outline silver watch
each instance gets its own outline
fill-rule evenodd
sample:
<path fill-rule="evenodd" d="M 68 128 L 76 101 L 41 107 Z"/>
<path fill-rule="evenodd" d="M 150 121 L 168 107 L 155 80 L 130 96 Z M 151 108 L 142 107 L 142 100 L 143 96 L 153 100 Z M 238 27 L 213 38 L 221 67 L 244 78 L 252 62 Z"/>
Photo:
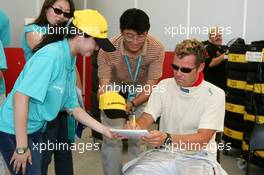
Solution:
<path fill-rule="evenodd" d="M 17 154 L 21 155 L 25 153 L 28 149 L 28 147 L 17 147 L 15 151 Z"/>
<path fill-rule="evenodd" d="M 167 134 L 167 136 L 164 142 L 164 145 L 171 145 L 172 143 L 172 139 L 170 134 L 169 133 L 165 133 Z"/>

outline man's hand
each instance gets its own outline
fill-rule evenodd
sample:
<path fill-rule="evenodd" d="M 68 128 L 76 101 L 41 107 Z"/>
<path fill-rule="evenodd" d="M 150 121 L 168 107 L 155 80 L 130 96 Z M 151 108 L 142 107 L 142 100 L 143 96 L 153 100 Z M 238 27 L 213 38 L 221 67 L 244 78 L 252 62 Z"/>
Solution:
<path fill-rule="evenodd" d="M 142 137 L 143 140 L 152 146 L 156 147 L 161 146 L 164 142 L 167 136 L 167 134 L 163 132 L 156 130 L 150 131 L 150 133 L 148 136 Z"/>
<path fill-rule="evenodd" d="M 129 114 L 131 113 L 133 106 L 133 104 L 129 101 L 127 101 L 126 104 L 126 113 Z"/>
<path fill-rule="evenodd" d="M 141 128 L 137 123 L 137 121 L 134 126 L 134 122 L 130 120 L 129 120 L 125 123 L 124 128 L 124 129 L 137 130 L 141 130 Z"/>
<path fill-rule="evenodd" d="M 17 175 L 18 173 L 22 167 L 22 171 L 23 175 L 26 174 L 26 170 L 27 160 L 32 166 L 32 159 L 30 149 L 28 148 L 26 152 L 24 154 L 20 155 L 15 152 L 14 153 L 11 159 L 10 164 L 14 163 L 13 164 L 13 172 L 14 170 Z"/>

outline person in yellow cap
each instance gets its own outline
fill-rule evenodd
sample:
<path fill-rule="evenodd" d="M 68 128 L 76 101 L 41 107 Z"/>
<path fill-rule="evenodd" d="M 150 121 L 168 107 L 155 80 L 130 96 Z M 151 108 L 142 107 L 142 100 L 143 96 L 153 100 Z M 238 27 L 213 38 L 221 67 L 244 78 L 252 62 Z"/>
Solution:
<path fill-rule="evenodd" d="M 98 96 L 109 90 L 118 91 L 126 98 L 126 112 L 131 115 L 128 117 L 133 120 L 133 121 L 142 114 L 153 88 L 155 87 L 162 75 L 162 68 L 164 57 L 164 47 L 162 43 L 148 33 L 150 26 L 149 16 L 142 9 L 131 8 L 124 11 L 120 17 L 120 34 L 112 38 L 111 41 L 116 47 L 116 51 L 109 54 L 101 49 L 98 54 L 98 75 L 99 81 Z M 120 139 L 110 139 L 103 137 L 101 152 L 102 165 L 105 175 L 120 175 L 122 166 L 122 154 L 123 144 Z M 138 138 L 129 138 L 127 142 L 127 147 L 128 161 L 138 156 L 144 148 Z M 123 116 L 118 118 L 105 115 L 104 111 L 100 111 L 100 116 L 102 123 L 111 127 L 122 128 L 126 121 Z"/>
<path fill-rule="evenodd" d="M 79 121 L 97 131 L 110 138 L 113 136 L 109 128 L 99 123 L 86 113 L 79 105 L 75 88 L 76 82 L 75 64 L 76 62 L 76 54 L 79 53 L 85 56 L 90 56 L 94 50 L 101 48 L 106 51 L 113 51 L 116 49 L 107 38 L 108 28 L 105 18 L 98 12 L 94 10 L 82 10 L 74 12 L 74 16 L 63 29 L 60 25 L 54 27 L 54 33 L 49 33 L 43 37 L 42 41 L 33 50 L 34 54 L 25 65 L 14 86 L 11 92 L 0 108 L 0 152 L 2 153 L 11 174 L 41 175 L 41 151 L 47 149 L 47 145 L 41 143 L 42 129 L 46 121 L 50 121 L 54 119 L 60 111 L 65 109 Z M 57 145 L 57 149 L 65 149 Z"/>
<path fill-rule="evenodd" d="M 36 45 L 40 43 L 43 35 L 48 32 L 51 26 L 55 25 L 59 23 L 66 22 L 72 17 L 75 10 L 73 0 L 45 0 L 38 16 L 32 23 L 25 25 L 22 35 L 22 49 L 23 47 L 25 61 L 29 60 L 33 54 L 32 50 Z M 65 144 L 70 144 L 75 140 L 70 136 L 75 134 L 74 128 L 75 126 L 75 121 L 72 117 L 68 117 L 67 111 L 60 111 L 55 119 L 46 123 L 45 131 L 43 128 L 43 136 L 42 141 L 44 142 Z M 52 155 L 54 158 L 54 164 L 55 174 L 72 175 L 74 174 L 73 169 L 72 150 L 64 150 L 48 149 L 42 152 L 42 175 L 47 175 L 48 171 L 48 167 L 52 160 Z M 76 88 L 77 92 L 82 90 L 82 85 L 78 71 L 76 67 Z"/>
<path fill-rule="evenodd" d="M 101 95 L 100 94 L 99 105 L 99 109 L 104 111 L 104 112 L 108 117 L 115 118 L 119 118 L 128 117 L 128 115 L 126 113 L 126 102 L 123 96 L 118 93 L 119 92 L 109 91 L 111 92 L 107 92 Z"/>

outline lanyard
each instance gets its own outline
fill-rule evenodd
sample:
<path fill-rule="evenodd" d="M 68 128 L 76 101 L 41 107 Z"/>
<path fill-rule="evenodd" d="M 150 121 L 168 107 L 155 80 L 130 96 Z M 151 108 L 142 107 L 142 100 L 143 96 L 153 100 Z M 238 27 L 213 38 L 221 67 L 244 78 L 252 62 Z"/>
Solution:
<path fill-rule="evenodd" d="M 137 64 L 135 73 L 134 77 L 133 75 L 130 63 L 129 62 L 128 57 L 129 56 L 125 55 L 125 61 L 127 65 L 130 76 L 133 83 L 134 85 L 137 79 L 138 75 L 142 60 L 142 56 L 140 54 L 137 58 Z"/>

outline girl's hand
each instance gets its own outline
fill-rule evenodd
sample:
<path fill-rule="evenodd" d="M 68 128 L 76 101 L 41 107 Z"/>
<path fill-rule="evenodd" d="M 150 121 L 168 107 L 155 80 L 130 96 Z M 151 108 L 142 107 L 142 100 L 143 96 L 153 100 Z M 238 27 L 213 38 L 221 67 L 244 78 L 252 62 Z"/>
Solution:
<path fill-rule="evenodd" d="M 28 161 L 32 166 L 32 159 L 30 149 L 28 148 L 24 154 L 17 154 L 16 151 L 14 153 L 10 161 L 10 164 L 14 163 L 13 164 L 13 171 L 17 174 L 20 170 L 22 167 L 22 171 L 23 175 L 26 173 L 26 166 Z"/>
<path fill-rule="evenodd" d="M 126 139 L 127 137 L 122 136 L 118 134 L 114 133 L 109 129 L 111 128 L 106 127 L 105 131 L 104 129 L 105 132 L 103 134 L 109 138 L 122 139 Z"/>
<path fill-rule="evenodd" d="M 103 132 L 102 134 L 109 138 L 113 138 L 114 137 L 114 133 L 111 132 L 110 128 L 106 127 L 104 127 Z"/>

